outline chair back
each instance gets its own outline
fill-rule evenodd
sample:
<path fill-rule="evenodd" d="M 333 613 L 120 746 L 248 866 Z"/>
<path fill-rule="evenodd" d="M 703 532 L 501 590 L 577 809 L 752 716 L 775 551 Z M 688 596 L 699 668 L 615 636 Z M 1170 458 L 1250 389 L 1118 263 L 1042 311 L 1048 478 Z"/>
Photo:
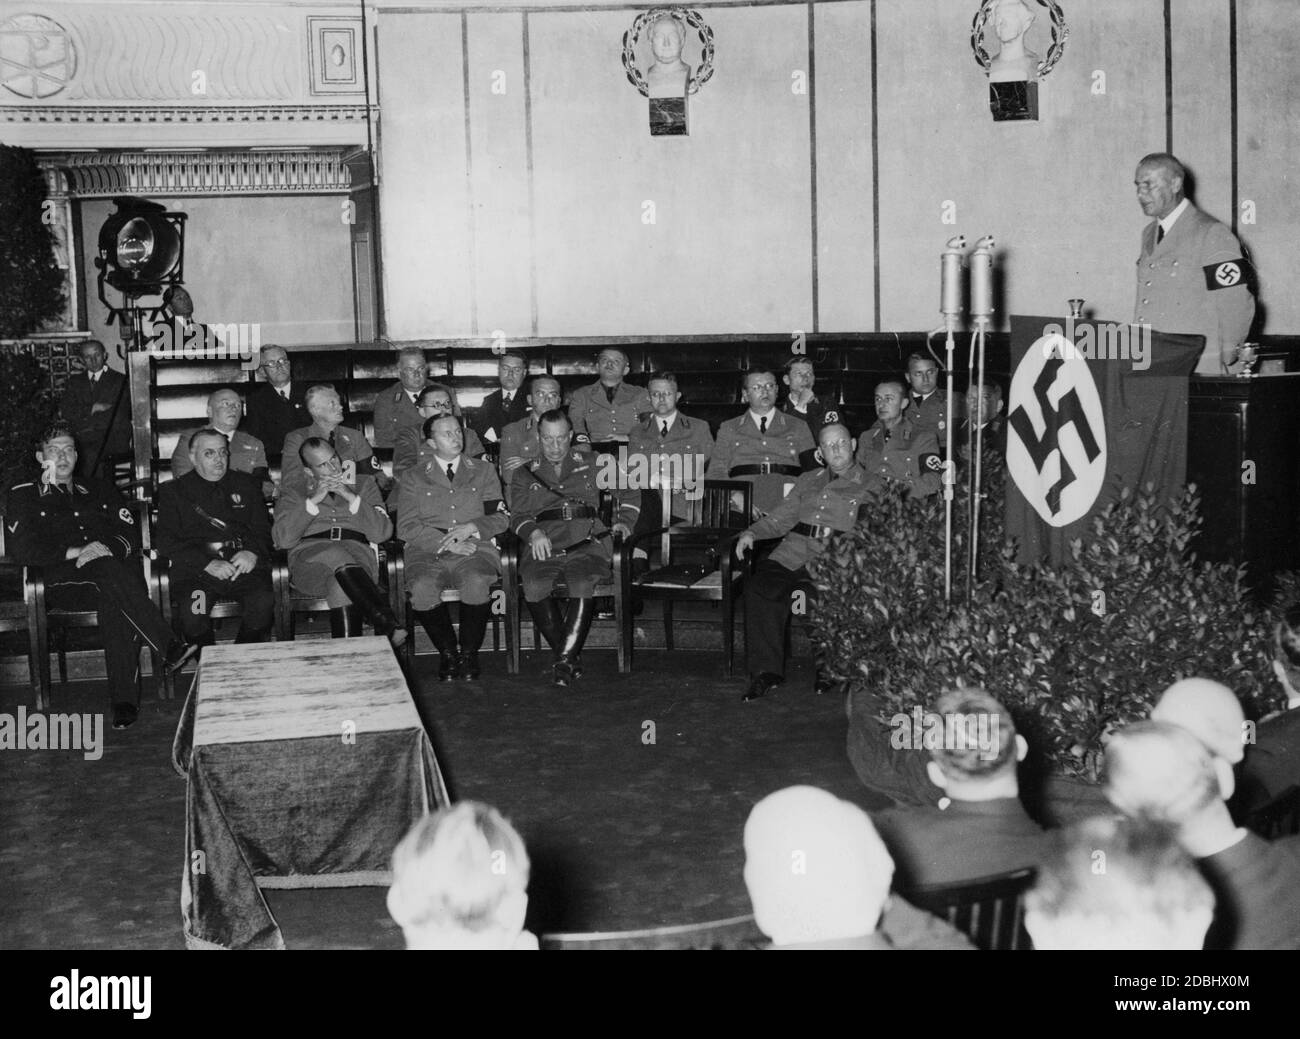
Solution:
<path fill-rule="evenodd" d="M 1300 786 L 1293 785 L 1268 803 L 1253 812 L 1246 821 L 1247 828 L 1266 840 L 1274 840 L 1282 837 L 1300 835 Z"/>
<path fill-rule="evenodd" d="M 1033 945 L 1024 926 L 1023 894 L 1034 882 L 1036 871 L 1030 867 L 1009 873 L 953 883 L 911 888 L 901 893 L 913 905 L 945 920 L 968 936 L 979 949 L 1029 950 Z"/>

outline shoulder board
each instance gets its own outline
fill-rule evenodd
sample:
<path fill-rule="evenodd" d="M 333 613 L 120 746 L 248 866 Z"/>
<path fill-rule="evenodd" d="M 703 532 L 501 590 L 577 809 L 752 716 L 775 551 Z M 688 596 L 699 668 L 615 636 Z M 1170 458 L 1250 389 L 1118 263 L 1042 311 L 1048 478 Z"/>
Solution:
<path fill-rule="evenodd" d="M 28 482 L 15 485 L 10 488 L 10 493 L 26 488 L 36 486 L 35 482 Z"/>

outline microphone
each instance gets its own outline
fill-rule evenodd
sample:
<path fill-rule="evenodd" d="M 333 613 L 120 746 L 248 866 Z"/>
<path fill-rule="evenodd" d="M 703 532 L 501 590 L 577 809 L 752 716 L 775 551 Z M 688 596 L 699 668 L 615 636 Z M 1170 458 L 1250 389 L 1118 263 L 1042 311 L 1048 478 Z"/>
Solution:
<path fill-rule="evenodd" d="M 976 319 L 987 319 L 993 314 L 992 267 L 992 251 L 995 243 L 993 235 L 986 235 L 977 242 L 970 261 L 971 275 L 971 316 Z"/>
<path fill-rule="evenodd" d="M 941 256 L 941 304 L 940 311 L 945 316 L 945 328 L 954 328 L 962 315 L 962 286 L 961 271 L 963 263 L 962 251 L 966 245 L 966 239 L 963 234 L 948 240 L 946 249 Z"/>

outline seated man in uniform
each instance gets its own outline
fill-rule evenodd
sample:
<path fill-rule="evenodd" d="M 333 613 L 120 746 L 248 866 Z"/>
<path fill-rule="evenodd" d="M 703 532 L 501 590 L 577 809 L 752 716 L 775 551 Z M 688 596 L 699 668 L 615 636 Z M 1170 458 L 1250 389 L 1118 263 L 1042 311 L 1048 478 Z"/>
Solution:
<path fill-rule="evenodd" d="M 312 436 L 325 440 L 335 448 L 343 468 L 343 478 L 350 484 L 355 483 L 355 477 L 362 475 L 375 476 L 382 491 L 387 479 L 373 453 L 372 446 L 361 432 L 343 425 L 344 412 L 341 398 L 332 386 L 321 384 L 310 387 L 306 394 L 307 410 L 313 421 L 310 426 L 295 430 L 286 436 L 283 447 L 281 486 L 303 480 L 304 472 L 300 452 L 303 443 Z"/>
<path fill-rule="evenodd" d="M 97 611 L 103 643 L 114 728 L 125 728 L 137 718 L 139 695 L 136 683 L 141 638 L 163 657 L 168 674 L 179 668 L 199 647 L 177 640 L 149 596 L 138 556 L 138 533 L 133 513 L 110 482 L 73 479 L 78 457 L 71 427 L 58 421 L 42 431 L 36 457 L 42 468 L 39 481 L 19 484 L 9 490 L 5 512 L 7 554 L 23 565 L 43 567 L 48 607 Z"/>
<path fill-rule="evenodd" d="M 573 426 L 565 414 L 557 410 L 544 413 L 539 422 L 541 457 L 514 470 L 510 497 L 513 529 L 523 542 L 519 567 L 527 606 L 535 624 L 556 653 L 553 678 L 557 686 L 568 686 L 581 672 L 579 657 L 595 612 L 594 591 L 599 582 L 610 577 L 612 561 L 610 533 L 598 517 L 600 498 L 596 480 L 597 468 L 591 454 L 572 450 Z M 624 503 L 612 531 L 626 537 L 635 521 L 635 508 Z M 554 597 L 560 584 L 568 598 L 567 617 L 562 616 Z"/>
<path fill-rule="evenodd" d="M 819 431 L 820 451 L 827 467 L 799 476 L 791 493 L 778 503 L 773 511 L 746 529 L 737 540 L 734 553 L 741 559 L 757 540 L 784 537 L 770 557 L 760 562 L 754 575 L 745 583 L 745 611 L 750 683 L 743 699 L 747 702 L 760 698 L 785 680 L 785 629 L 789 621 L 792 594 L 800 588 L 810 595 L 814 592 L 807 568 L 808 562 L 824 551 L 827 536 L 854 528 L 860 508 L 870 495 L 867 476 L 853 460 L 853 441 L 844 425 L 836 423 L 823 426 Z M 832 686 L 818 675 L 815 689 L 820 694 Z"/>
<path fill-rule="evenodd" d="M 287 352 L 281 346 L 269 344 L 260 348 L 260 370 L 265 381 L 258 383 L 248 392 L 244 430 L 263 443 L 269 466 L 279 467 L 286 436 L 309 421 L 305 398 L 307 386 L 293 381 L 291 363 Z"/>
<path fill-rule="evenodd" d="M 1163 827 L 1124 819 L 1094 817 L 1053 833 L 1046 856 L 1040 860 L 1035 884 L 1025 896 L 1025 925 L 1037 950 L 1201 950 L 1214 910 L 1214 895 L 1193 861 Z M 1105 861 L 1104 875 L 1097 874 L 1097 862 Z"/>
<path fill-rule="evenodd" d="M 483 442 L 498 445 L 502 442 L 505 427 L 527 417 L 528 407 L 521 389 L 528 370 L 527 360 L 522 354 L 508 353 L 500 357 L 498 367 L 499 388 L 486 396 L 471 417 L 471 426 Z"/>
<path fill-rule="evenodd" d="M 466 426 L 451 388 L 439 383 L 431 383 L 418 394 L 416 411 L 419 417 L 419 424 L 415 426 L 404 426 L 398 431 L 394 447 L 393 462 L 393 474 L 396 479 L 403 471 L 423 462 L 420 456 L 424 453 L 427 439 L 422 432 L 430 419 L 445 415 L 456 417 L 464 432 L 464 453 L 472 458 L 482 458 L 485 452 L 483 445 L 477 434 Z"/>
<path fill-rule="evenodd" d="M 912 495 L 923 497 L 939 492 L 943 466 L 935 433 L 929 429 L 916 426 L 904 415 L 910 403 L 901 381 L 891 379 L 880 383 L 875 390 L 875 403 L 878 420 L 869 431 L 860 438 L 855 459 L 866 472 L 873 487 L 887 481 L 896 481 L 906 486 Z"/>
<path fill-rule="evenodd" d="M 491 585 L 501 576 L 501 558 L 492 538 L 506 530 L 508 522 L 497 472 L 488 462 L 464 455 L 464 431 L 457 417 L 445 413 L 426 419 L 425 432 L 429 453 L 420 456 L 426 461 L 401 473 L 396 492 L 398 535 L 404 542 L 405 578 L 413 609 L 440 655 L 439 681 L 460 677 L 476 681 L 481 673 L 478 657 L 489 618 Z M 449 588 L 460 592 L 460 641 L 440 595 Z"/>
<path fill-rule="evenodd" d="M 386 636 L 395 647 L 400 647 L 408 636 L 394 615 L 386 595 L 377 586 L 377 559 L 370 545 L 389 539 L 393 527 L 374 477 L 364 473 L 357 474 L 354 482 L 348 482 L 337 449 L 321 437 L 308 437 L 299 448 L 305 478 L 284 484 L 275 509 L 274 539 L 277 547 L 287 550 L 292 585 L 304 594 L 328 599 L 332 638 L 362 635 L 361 616 L 371 622 L 377 634 Z"/>
<path fill-rule="evenodd" d="M 551 410 L 560 409 L 562 394 L 559 382 L 551 376 L 541 375 L 530 380 L 527 402 L 530 412 L 525 417 L 507 425 L 502 432 L 500 454 L 500 469 L 503 485 L 508 499 L 513 474 L 519 467 L 540 457 L 541 451 L 538 427 L 540 416 Z M 576 450 L 589 450 L 589 444 L 575 444 Z"/>
<path fill-rule="evenodd" d="M 595 383 L 575 389 L 570 396 L 568 412 L 577 442 L 582 443 L 585 436 L 595 451 L 604 454 L 615 454 L 620 444 L 626 443 L 633 427 L 652 410 L 646 390 L 623 382 L 630 368 L 627 354 L 616 348 L 607 348 L 601 351 L 597 361 L 599 378 Z"/>
<path fill-rule="evenodd" d="M 171 595 L 178 607 L 181 629 L 186 640 L 209 646 L 214 640 L 210 613 L 219 598 L 239 600 L 244 610 L 236 642 L 263 641 L 273 625 L 275 599 L 272 585 L 270 527 L 260 481 L 249 474 L 230 469 L 229 443 L 222 432 L 207 427 L 193 434 L 188 445 L 192 471 L 159 487 L 156 548 L 170 563 Z"/>
<path fill-rule="evenodd" d="M 408 949 L 477 950 L 537 950 L 537 937 L 524 929 L 530 864 L 522 839 L 498 811 L 483 803 L 463 801 L 422 817 L 393 851 L 392 883 L 387 896 L 388 911 L 402 929 Z"/>
<path fill-rule="evenodd" d="M 626 456 L 625 474 L 634 466 L 651 474 L 652 488 L 632 490 L 632 500 L 639 500 L 640 508 L 637 531 L 652 530 L 671 523 L 673 517 L 685 517 L 690 514 L 684 491 L 701 485 L 704 471 L 713 451 L 714 443 L 707 421 L 679 414 L 677 407 L 682 395 L 675 374 L 661 371 L 650 378 L 648 387 L 653 413 L 631 431 Z M 667 481 L 681 484 L 672 495 L 672 517 L 663 518 L 661 485 Z M 625 477 L 624 486 L 631 482 Z"/>
<path fill-rule="evenodd" d="M 194 468 L 190 455 L 190 439 L 201 428 L 215 429 L 227 437 L 229 449 L 229 468 L 249 474 L 262 483 L 264 496 L 269 499 L 274 494 L 274 486 L 269 480 L 266 452 L 261 441 L 238 428 L 243 412 L 242 400 L 234 389 L 225 388 L 214 391 L 209 397 L 207 403 L 208 426 L 187 430 L 181 433 L 170 460 L 173 479 L 183 476 Z"/>
<path fill-rule="evenodd" d="M 812 459 L 816 444 L 806 423 L 778 412 L 775 407 L 777 384 L 775 375 L 768 369 L 753 369 L 743 377 L 743 395 L 749 407 L 745 414 L 725 421 L 720 426 L 713 453 L 705 474 L 710 479 L 745 479 L 754 484 L 753 507 L 758 515 L 768 513 L 779 503 L 801 473 L 815 464 Z"/>
<path fill-rule="evenodd" d="M 400 431 L 410 428 L 415 431 L 417 438 L 424 421 L 417 409 L 417 399 L 428 380 L 428 364 L 423 350 L 417 347 L 405 347 L 398 352 L 397 363 L 398 381 L 380 391 L 376 396 L 374 408 L 374 447 L 394 448 Z"/>
<path fill-rule="evenodd" d="M 953 416 L 948 415 L 946 390 L 938 385 L 938 364 L 933 358 L 914 352 L 907 358 L 906 373 L 910 391 L 908 395 L 910 407 L 909 417 L 916 428 L 931 431 L 942 448 L 946 441 L 946 432 L 949 422 L 961 420 L 962 416 L 962 398 L 955 394 L 953 401 Z"/>
<path fill-rule="evenodd" d="M 982 439 L 982 448 L 985 453 L 993 450 L 1005 461 L 1007 442 L 1006 420 L 1002 414 L 1004 402 L 1002 388 L 998 383 L 990 381 L 985 383 L 981 392 L 973 382 L 965 394 L 965 415 L 954 428 L 954 446 L 957 457 L 963 464 L 969 461 L 971 432 L 982 407 L 983 424 L 977 427 Z M 939 434 L 938 439 L 941 455 L 945 446 L 945 434 Z"/>
<path fill-rule="evenodd" d="M 1029 817 L 1019 798 L 1018 765 L 1028 753 L 1028 743 L 1016 730 L 1011 714 L 993 697 L 981 689 L 969 688 L 945 692 L 937 699 L 924 727 L 911 725 L 910 753 L 930 756 L 927 768 L 931 781 L 945 792 L 949 803 L 944 807 L 896 808 L 877 813 L 873 819 L 897 866 L 904 888 L 969 880 L 1035 866 L 1046 850 L 1046 837 L 1042 828 Z M 931 739 L 930 718 L 942 724 L 942 739 Z"/>
<path fill-rule="evenodd" d="M 786 363 L 782 381 L 787 388 L 787 396 L 780 409 L 783 413 L 803 419 L 807 424 L 814 439 L 823 424 L 840 420 L 834 410 L 828 414 L 825 404 L 813 393 L 816 377 L 812 361 L 807 356 L 797 355 Z"/>

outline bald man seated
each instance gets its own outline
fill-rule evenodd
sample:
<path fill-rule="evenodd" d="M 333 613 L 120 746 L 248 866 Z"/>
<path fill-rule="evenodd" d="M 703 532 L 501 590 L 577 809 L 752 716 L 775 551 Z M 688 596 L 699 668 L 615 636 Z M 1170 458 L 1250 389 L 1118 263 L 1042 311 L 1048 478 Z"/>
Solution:
<path fill-rule="evenodd" d="M 793 786 L 769 795 L 754 806 L 744 828 L 744 879 L 753 905 L 756 925 L 772 939 L 774 949 L 972 949 L 969 942 L 945 923 L 890 895 L 894 864 L 864 810 L 825 791 L 809 786 Z"/>
<path fill-rule="evenodd" d="M 1234 824 L 1226 803 L 1235 788 L 1231 764 L 1211 752 L 1201 740 L 1183 727 L 1162 721 L 1138 723 L 1116 733 L 1106 748 L 1104 776 L 1105 795 L 1118 810 L 1141 823 L 1167 826 L 1184 849 L 1193 856 L 1216 895 L 1216 913 L 1205 947 L 1214 949 L 1300 949 L 1300 837 L 1289 837 L 1271 843 Z"/>
<path fill-rule="evenodd" d="M 170 460 L 173 479 L 179 478 L 194 468 L 189 449 L 191 438 L 201 428 L 212 428 L 222 433 L 227 438 L 229 453 L 229 468 L 235 471 L 248 473 L 263 484 L 263 496 L 270 497 L 275 489 L 268 476 L 268 461 L 264 445 L 258 438 L 238 428 L 243 417 L 243 401 L 235 389 L 223 388 L 210 393 L 206 406 L 208 426 L 182 431 Z"/>
<path fill-rule="evenodd" d="M 1046 856 L 1040 861 L 1035 884 L 1024 898 L 1026 927 L 1037 950 L 1201 950 L 1213 916 L 1214 894 L 1193 860 L 1166 829 L 1133 820 L 1098 817 L 1082 821 L 1055 833 Z M 1098 861 L 1104 861 L 1105 874 L 1097 872 Z"/>

